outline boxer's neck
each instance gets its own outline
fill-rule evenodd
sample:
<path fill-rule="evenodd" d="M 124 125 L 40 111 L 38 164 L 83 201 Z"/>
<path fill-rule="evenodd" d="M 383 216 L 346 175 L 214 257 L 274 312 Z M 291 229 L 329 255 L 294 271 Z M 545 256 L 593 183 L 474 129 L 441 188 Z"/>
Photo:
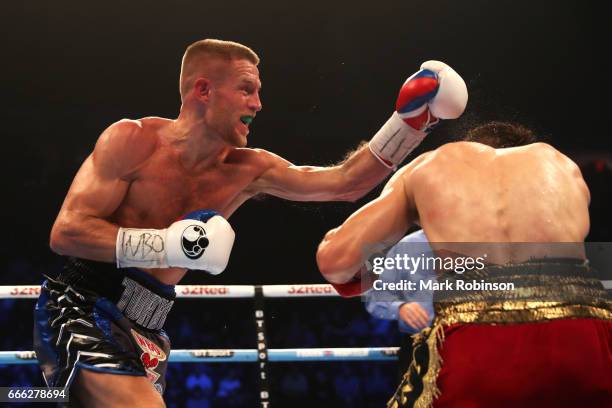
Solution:
<path fill-rule="evenodd" d="M 171 123 L 169 135 L 171 143 L 178 153 L 183 166 L 187 168 L 207 163 L 222 162 L 232 148 L 220 138 L 212 134 L 200 116 L 192 115 L 187 114 L 184 110 L 181 113 L 175 121 Z"/>

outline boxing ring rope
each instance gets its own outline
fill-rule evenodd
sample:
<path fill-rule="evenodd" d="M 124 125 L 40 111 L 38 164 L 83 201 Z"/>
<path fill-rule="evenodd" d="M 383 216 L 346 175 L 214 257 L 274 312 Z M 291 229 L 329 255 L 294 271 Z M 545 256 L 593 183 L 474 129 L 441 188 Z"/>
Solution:
<path fill-rule="evenodd" d="M 340 297 L 330 284 L 296 284 L 294 285 L 176 285 L 177 298 L 255 298 L 256 289 L 260 287 L 264 298 L 304 297 Z M 396 359 L 398 347 L 366 347 L 364 348 L 323 348 L 267 349 L 267 360 L 271 362 L 312 361 L 392 361 Z M 171 350 L 169 362 L 191 363 L 196 362 L 217 362 L 221 363 L 232 362 L 241 363 L 258 361 L 258 349 L 183 349 L 185 350 Z M 0 286 L 0 299 L 36 299 L 40 294 L 40 286 L 20 285 Z M 37 364 L 36 357 L 34 351 L 0 351 L 0 364 Z"/>
<path fill-rule="evenodd" d="M 259 286 L 251 285 L 175 285 L 176 298 L 251 298 L 255 296 L 256 288 L 261 288 L 263 292 L 263 296 L 271 298 L 288 297 L 323 297 L 327 296 L 336 297 L 340 297 L 330 284 L 294 284 L 292 285 L 263 285 Z M 8 285 L 4 286 L 0 286 L 0 299 L 18 299 L 37 298 L 40 294 L 40 286 L 24 285 Z"/>
<path fill-rule="evenodd" d="M 322 348 L 268 349 L 268 361 L 273 362 L 308 361 L 391 361 L 396 360 L 398 347 L 365 347 L 363 348 Z M 186 363 L 202 362 L 215 363 L 238 362 L 236 363 L 256 362 L 258 358 L 256 349 L 181 349 L 171 351 L 169 362 Z M 256 286 L 252 285 L 176 285 L 177 298 L 251 298 L 255 296 Z M 296 284 L 294 285 L 261 285 L 263 297 L 270 298 L 301 297 L 340 297 L 330 284 Z M 19 285 L 0 286 L 0 299 L 36 299 L 40 294 L 40 286 Z M 0 351 L 0 364 L 37 364 L 36 357 L 34 351 Z M 602 280 L 605 289 L 612 290 L 612 280 Z"/>
<path fill-rule="evenodd" d="M 300 297 L 340 297 L 330 284 L 295 284 L 291 285 L 264 285 L 260 286 L 248 285 L 175 285 L 176 298 L 251 298 L 255 296 L 256 288 L 260 287 L 263 292 L 263 296 L 269 298 Z M 40 286 L 36 285 L 0 285 L 0 299 L 36 299 L 40 294 Z M 602 280 L 601 282 L 606 290 L 612 290 L 612 280 Z"/>
<path fill-rule="evenodd" d="M 268 362 L 313 361 L 395 361 L 399 347 L 365 347 L 363 348 L 309 348 L 287 349 L 268 349 Z M 256 349 L 180 349 L 171 351 L 169 361 L 175 363 L 198 363 L 202 362 L 211 363 L 249 363 L 258 361 L 258 353 Z M 10 365 L 37 364 L 35 353 L 31 351 L 1 351 L 0 356 L 0 364 Z"/>

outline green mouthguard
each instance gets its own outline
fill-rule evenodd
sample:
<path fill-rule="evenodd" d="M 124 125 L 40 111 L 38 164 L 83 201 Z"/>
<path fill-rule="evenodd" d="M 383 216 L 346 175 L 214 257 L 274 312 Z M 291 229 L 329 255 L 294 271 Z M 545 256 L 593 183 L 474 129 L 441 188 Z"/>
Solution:
<path fill-rule="evenodd" d="M 240 119 L 243 123 L 248 125 L 249 124 L 252 122 L 253 118 L 250 116 L 241 116 Z"/>

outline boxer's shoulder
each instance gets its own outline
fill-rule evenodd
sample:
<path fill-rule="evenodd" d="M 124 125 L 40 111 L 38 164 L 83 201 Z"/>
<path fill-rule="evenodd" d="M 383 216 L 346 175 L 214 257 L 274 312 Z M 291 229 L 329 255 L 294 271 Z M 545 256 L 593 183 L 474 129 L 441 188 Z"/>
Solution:
<path fill-rule="evenodd" d="M 269 163 L 277 159 L 281 159 L 281 157 L 267 150 L 260 148 L 251 148 L 247 149 L 242 149 L 244 150 L 248 150 L 250 155 L 256 160 L 260 161 L 264 163 Z"/>
<path fill-rule="evenodd" d="M 555 161 L 563 165 L 569 169 L 574 170 L 578 168 L 578 165 L 574 161 L 551 145 L 546 143 L 541 142 L 537 142 L 529 145 L 526 145 L 525 148 L 529 149 L 531 153 L 539 159 L 547 158 L 552 161 Z"/>
<path fill-rule="evenodd" d="M 400 177 L 404 178 L 408 177 L 412 175 L 416 172 L 421 170 L 427 167 L 436 156 L 436 150 L 422 153 L 414 159 L 408 164 L 399 169 L 396 174 L 392 178 Z"/>
<path fill-rule="evenodd" d="M 154 148 L 157 144 L 159 140 L 159 131 L 162 125 L 159 122 L 151 120 L 151 117 L 137 120 L 127 119 L 122 119 L 112 124 L 101 134 L 96 145 L 96 149 L 110 148 L 115 152 L 120 149 L 129 150 L 137 145 L 140 150 L 146 150 Z"/>
<path fill-rule="evenodd" d="M 424 173 L 426 174 L 430 172 L 430 163 L 435 155 L 435 151 L 429 151 L 421 154 L 414 159 L 409 163 L 398 170 L 391 178 L 385 187 L 397 185 L 397 183 L 403 184 L 406 191 L 412 190 L 415 185 L 420 183 L 420 175 Z"/>
<path fill-rule="evenodd" d="M 488 162 L 496 157 L 496 150 L 488 145 L 475 142 L 459 141 L 445 144 L 430 152 L 426 159 L 420 167 L 431 167 L 442 166 L 445 168 L 450 168 L 454 166 L 461 166 L 467 164 L 475 165 L 475 164 Z"/>
<path fill-rule="evenodd" d="M 541 142 L 537 142 L 524 145 L 511 147 L 495 149 L 496 153 L 501 156 L 517 154 L 528 155 L 554 156 L 559 157 L 564 155 L 551 145 L 547 143 Z"/>
<path fill-rule="evenodd" d="M 546 164 L 552 164 L 558 168 L 562 169 L 562 172 L 578 179 L 582 183 L 584 183 L 581 170 L 578 164 L 569 157 L 549 144 L 541 142 L 537 142 L 526 146 L 537 160 L 546 162 Z"/>
<path fill-rule="evenodd" d="M 524 146 L 524 148 L 534 150 L 536 151 L 540 151 L 552 153 L 560 153 L 558 150 L 551 145 L 547 143 L 543 142 L 536 142 L 534 143 L 528 144 Z"/>
<path fill-rule="evenodd" d="M 254 171 L 262 173 L 276 165 L 282 164 L 284 167 L 291 164 L 281 157 L 264 149 L 258 148 L 234 148 L 228 158 L 228 160 L 234 161 L 252 167 Z"/>
<path fill-rule="evenodd" d="M 458 141 L 456 142 L 446 143 L 435 150 L 435 153 L 439 156 L 449 156 L 470 154 L 493 155 L 495 154 L 495 149 L 487 145 L 481 143 L 469 141 Z"/>
<path fill-rule="evenodd" d="M 107 167 L 111 166 L 115 173 L 122 174 L 132 171 L 141 165 L 152 155 L 159 145 L 159 129 L 161 125 L 158 121 L 151 118 L 145 118 L 139 120 L 123 119 L 111 124 L 100 136 L 96 144 L 93 154 L 93 159 L 99 164 L 103 164 Z"/>
<path fill-rule="evenodd" d="M 537 142 L 526 145 L 496 150 L 496 154 L 501 157 L 506 157 L 511 160 L 515 158 L 518 160 L 529 161 L 533 163 L 538 163 L 542 165 L 553 164 L 574 172 L 578 167 L 574 161 L 551 145 L 543 142 Z"/>

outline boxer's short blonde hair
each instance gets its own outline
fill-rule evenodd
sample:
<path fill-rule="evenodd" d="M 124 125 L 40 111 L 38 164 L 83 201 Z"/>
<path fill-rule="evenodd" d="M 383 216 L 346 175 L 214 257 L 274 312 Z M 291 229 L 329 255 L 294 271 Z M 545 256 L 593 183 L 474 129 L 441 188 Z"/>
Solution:
<path fill-rule="evenodd" d="M 250 48 L 240 43 L 215 39 L 203 39 L 195 42 L 188 46 L 183 56 L 182 60 L 180 78 L 180 88 L 181 98 L 185 95 L 192 84 L 190 80 L 193 76 L 193 73 L 208 62 L 214 60 L 223 60 L 229 62 L 234 59 L 245 59 L 257 66 L 260 60 L 257 54 Z"/>

